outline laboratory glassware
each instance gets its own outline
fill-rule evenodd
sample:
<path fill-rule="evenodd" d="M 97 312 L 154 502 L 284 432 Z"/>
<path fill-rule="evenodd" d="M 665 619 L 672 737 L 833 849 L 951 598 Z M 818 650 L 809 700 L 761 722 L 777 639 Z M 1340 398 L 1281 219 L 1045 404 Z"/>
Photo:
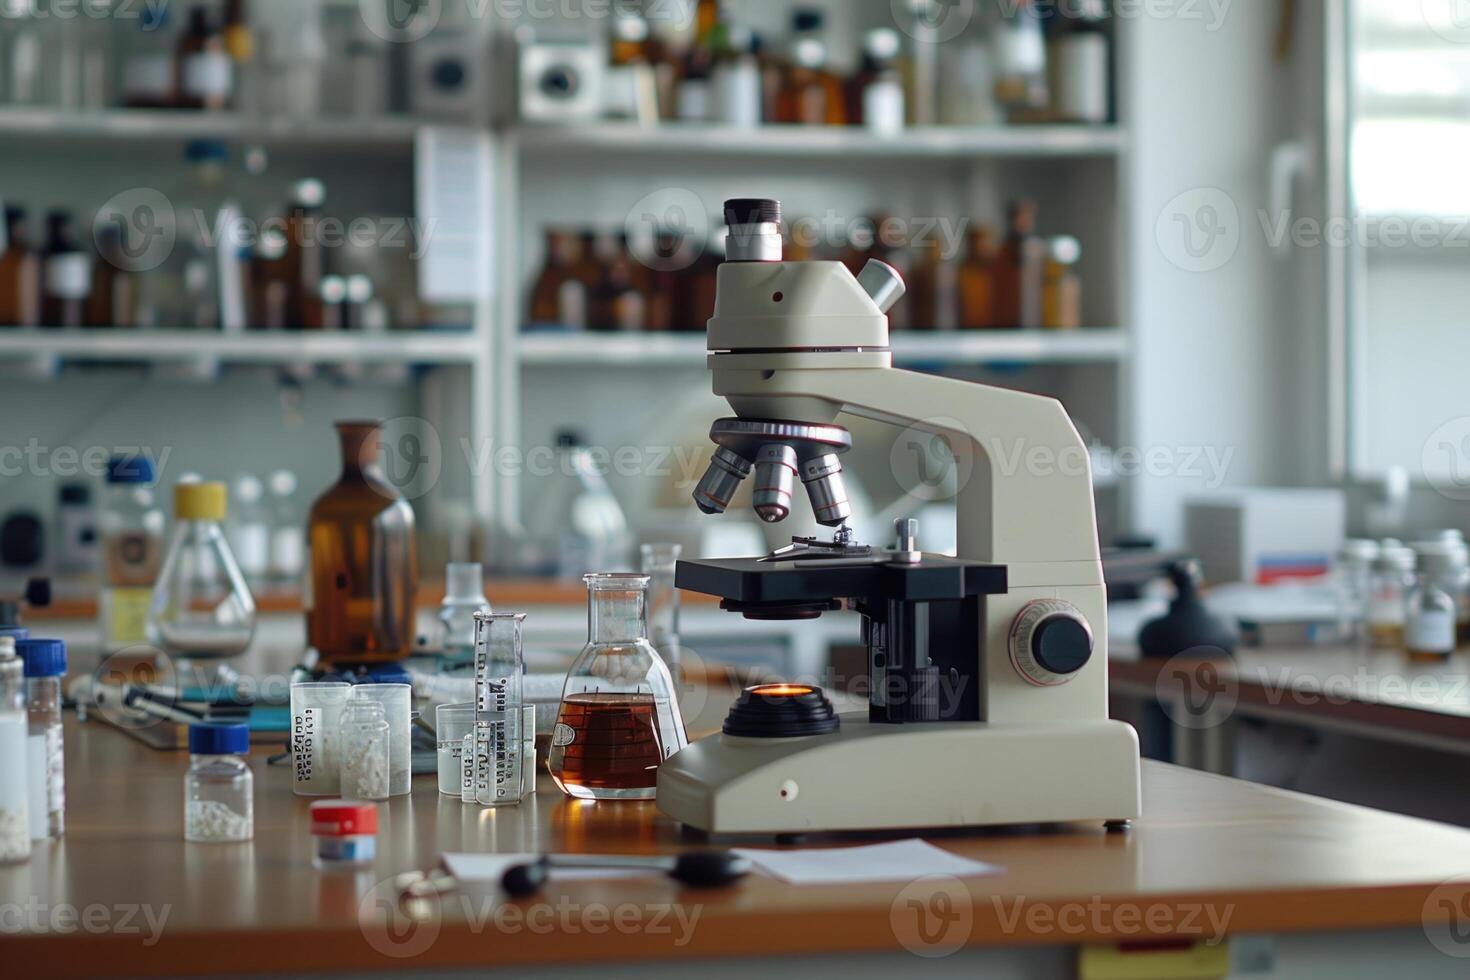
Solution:
<path fill-rule="evenodd" d="M 311 561 L 307 623 L 309 642 L 326 662 L 353 664 L 396 661 L 410 654 L 415 633 L 414 608 L 417 580 L 413 510 L 384 475 L 378 463 L 379 424 L 374 422 L 341 422 L 336 425 L 341 444 L 342 470 L 339 481 L 316 501 L 310 513 L 308 539 Z"/>
<path fill-rule="evenodd" d="M 259 588 L 266 581 L 269 565 L 269 544 L 270 530 L 263 504 L 264 486 L 261 480 L 252 474 L 241 474 L 234 482 L 234 499 L 227 528 L 228 539 L 238 564 L 248 583 L 254 588 Z"/>
<path fill-rule="evenodd" d="M 446 593 L 437 615 L 443 630 L 443 657 L 450 662 L 469 662 L 473 657 L 475 641 L 475 613 L 480 612 L 492 612 L 491 607 L 484 593 L 482 565 L 476 563 L 449 563 L 446 569 Z"/>
<path fill-rule="evenodd" d="M 1371 643 L 1375 648 L 1399 650 L 1403 648 L 1407 596 L 1415 582 L 1415 553 L 1397 541 L 1388 540 L 1381 544 L 1378 557 L 1373 561 L 1368 607 L 1368 631 Z"/>
<path fill-rule="evenodd" d="M 15 864 L 29 861 L 31 849 L 27 792 L 27 714 L 23 665 L 16 652 L 16 640 L 10 636 L 0 636 L 0 864 Z"/>
<path fill-rule="evenodd" d="M 408 795 L 411 791 L 411 743 L 412 689 L 409 684 L 392 683 L 353 684 L 348 697 L 349 702 L 366 700 L 381 703 L 389 728 L 389 763 L 388 796 Z"/>
<path fill-rule="evenodd" d="M 463 751 L 465 740 L 474 730 L 475 714 L 475 702 L 457 704 L 442 704 L 436 707 L 436 730 L 438 777 L 438 787 L 441 795 L 462 799 Z"/>
<path fill-rule="evenodd" d="M 115 456 L 109 463 L 106 476 L 107 490 L 100 518 L 102 566 L 102 587 L 99 599 L 100 630 L 105 650 L 110 653 L 147 642 L 146 625 L 152 593 L 163 558 L 164 515 L 156 504 L 153 486 L 155 472 L 151 460 L 142 456 Z"/>
<path fill-rule="evenodd" d="M 687 745 L 687 737 L 669 671 L 648 639 L 647 576 L 639 574 L 604 573 L 587 575 L 589 642 L 569 670 L 553 734 L 548 765 L 551 775 L 567 795 L 582 799 L 654 799 L 658 768 L 664 760 Z"/>
<path fill-rule="evenodd" d="M 1351 539 L 1346 541 L 1338 553 L 1332 577 L 1335 598 L 1339 611 L 1340 629 L 1345 639 L 1358 646 L 1367 645 L 1367 628 L 1373 571 L 1373 564 L 1379 553 L 1378 543 L 1371 540 Z"/>
<path fill-rule="evenodd" d="M 293 786 L 296 796 L 336 796 L 340 790 L 341 762 L 341 716 L 352 686 L 342 682 L 305 682 L 290 685 L 291 728 L 290 741 L 292 754 Z"/>
<path fill-rule="evenodd" d="M 269 560 L 269 579 L 278 586 L 295 586 L 299 584 L 303 571 L 305 547 L 302 515 L 298 513 L 295 498 L 298 483 L 295 474 L 289 470 L 281 469 L 272 473 L 268 481 L 270 493 L 269 515 L 270 525 Z"/>
<path fill-rule="evenodd" d="M 66 670 L 66 648 L 62 641 L 54 639 L 21 639 L 16 645 L 25 676 L 28 719 L 28 756 L 27 760 L 29 820 L 32 837 L 36 840 L 60 838 L 64 832 L 65 793 L 61 679 Z"/>
<path fill-rule="evenodd" d="M 375 701 L 349 699 L 344 708 L 341 719 L 341 772 L 340 793 L 345 799 L 386 800 L 389 796 L 390 752 L 390 730 L 383 704 Z"/>
<path fill-rule="evenodd" d="M 177 524 L 151 601 L 148 624 L 148 641 L 171 653 L 190 658 L 231 657 L 246 651 L 256 628 L 256 609 L 253 596 L 236 562 L 221 525 L 227 514 L 227 493 L 224 484 L 203 482 L 177 484 L 174 495 Z"/>
<path fill-rule="evenodd" d="M 648 597 L 649 638 L 652 644 L 662 658 L 671 676 L 677 679 L 680 673 L 681 651 L 679 628 L 680 598 L 675 583 L 676 566 L 682 550 L 681 545 L 664 543 L 649 543 L 641 547 L 641 571 L 650 578 Z"/>
<path fill-rule="evenodd" d="M 1464 543 L 1438 540 L 1417 543 L 1413 546 L 1418 568 L 1415 582 L 1406 599 L 1404 630 L 1406 652 L 1411 659 L 1433 662 L 1447 659 L 1456 651 L 1458 606 L 1455 595 L 1462 587 L 1461 577 L 1465 566 Z"/>
<path fill-rule="evenodd" d="M 524 771 L 524 757 L 522 743 L 524 723 L 523 677 L 524 673 L 523 635 L 525 615 L 476 613 L 475 670 L 476 687 L 473 772 L 476 801 L 483 805 L 518 804 L 524 798 L 529 780 Z"/>
<path fill-rule="evenodd" d="M 185 840 L 202 843 L 249 841 L 253 835 L 253 775 L 243 757 L 249 750 L 249 730 L 245 724 L 222 725 L 200 724 L 189 728 L 190 765 L 185 778 Z"/>

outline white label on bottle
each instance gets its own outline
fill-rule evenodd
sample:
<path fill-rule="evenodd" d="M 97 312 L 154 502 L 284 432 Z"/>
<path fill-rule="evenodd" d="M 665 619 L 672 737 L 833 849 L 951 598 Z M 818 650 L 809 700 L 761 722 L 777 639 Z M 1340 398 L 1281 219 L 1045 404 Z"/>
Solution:
<path fill-rule="evenodd" d="M 319 734 L 319 710 L 313 707 L 306 707 L 293 719 L 292 736 L 292 763 L 297 784 L 313 782 L 316 775 L 314 768 L 317 741 Z"/>
<path fill-rule="evenodd" d="M 184 59 L 182 75 L 182 87 L 185 95 L 191 99 L 205 100 L 229 98 L 233 85 L 233 63 L 227 53 L 218 51 L 204 51 L 191 54 Z"/>
<path fill-rule="evenodd" d="M 235 556 L 242 571 L 248 576 L 257 578 L 264 575 L 269 565 L 269 529 L 263 524 L 255 523 L 246 525 L 238 525 L 233 530 L 230 542 L 235 551 Z"/>
<path fill-rule="evenodd" d="M 679 85 L 677 92 L 677 115 L 679 120 L 689 122 L 705 122 L 710 120 L 710 86 L 705 80 L 686 80 Z"/>
<path fill-rule="evenodd" d="M 47 816 L 47 741 L 45 733 L 30 734 L 27 740 L 26 765 L 27 783 L 28 817 L 32 840 L 44 840 L 47 836 L 48 823 Z"/>
<path fill-rule="evenodd" d="M 69 300 L 84 300 L 90 292 L 92 271 L 90 258 L 83 252 L 69 252 L 50 256 L 45 260 L 44 275 L 45 290 L 47 294 Z"/>
<path fill-rule="evenodd" d="M 1108 107 L 1108 41 L 1100 34 L 1085 33 L 1066 37 L 1056 42 L 1053 74 L 1055 90 L 1053 94 L 1054 107 L 1059 116 L 1066 120 L 1090 123 L 1106 122 Z"/>
<path fill-rule="evenodd" d="M 1453 653 L 1456 643 L 1454 614 L 1447 610 L 1420 610 L 1410 617 L 1405 626 L 1405 644 L 1410 651 L 1425 653 Z"/>
<path fill-rule="evenodd" d="M 475 781 L 475 747 L 476 741 L 474 732 L 463 737 L 459 756 L 461 780 L 461 802 L 476 802 Z"/>
<path fill-rule="evenodd" d="M 893 81 L 877 81 L 867 86 L 863 93 L 863 120 L 868 130 L 886 136 L 898 135 L 903 131 L 905 123 L 905 94 L 901 84 Z"/>

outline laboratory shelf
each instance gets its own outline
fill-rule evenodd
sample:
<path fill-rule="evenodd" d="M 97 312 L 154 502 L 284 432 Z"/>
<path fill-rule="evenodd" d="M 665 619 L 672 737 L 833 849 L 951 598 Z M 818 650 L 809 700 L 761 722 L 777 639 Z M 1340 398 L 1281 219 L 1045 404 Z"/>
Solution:
<path fill-rule="evenodd" d="M 0 361 L 124 362 L 153 363 L 210 361 L 235 364 L 368 363 L 445 365 L 474 363 L 484 342 L 471 332 L 405 331 L 380 335 L 313 333 L 250 332 L 228 335 L 201 331 L 135 330 L 118 329 L 62 330 L 0 328 Z"/>
<path fill-rule="evenodd" d="M 1063 364 L 1108 363 L 1121 360 L 1128 351 L 1128 338 L 1123 330 L 1093 328 L 1067 332 L 1009 331 L 921 333 L 897 333 L 891 338 L 895 362 L 907 364 L 926 363 L 984 363 Z M 517 351 L 522 364 L 528 367 L 624 366 L 629 367 L 687 366 L 703 367 L 707 353 L 705 336 L 701 333 L 662 334 L 574 333 L 523 333 L 518 339 Z"/>
<path fill-rule="evenodd" d="M 1118 155 L 1126 144 L 1125 134 L 1116 126 L 1053 125 L 965 127 L 914 127 L 890 138 L 855 127 L 766 126 L 749 128 L 715 125 L 666 123 L 650 126 L 622 123 L 597 123 L 577 126 L 520 126 L 512 130 L 523 152 L 609 152 L 694 157 L 725 156 L 781 158 L 943 158 L 966 159 L 981 157 L 1108 157 Z"/>
<path fill-rule="evenodd" d="M 237 142 L 252 142 L 280 145 L 300 144 L 320 148 L 339 146 L 346 149 L 389 148 L 411 149 L 420 124 L 409 118 L 330 118 L 298 121 L 261 119 L 230 112 L 115 109 L 62 111 L 40 107 L 8 107 L 0 110 L 0 136 L 27 138 L 29 147 L 48 142 L 69 143 L 102 139 L 144 142 L 164 142 L 206 138 Z"/>

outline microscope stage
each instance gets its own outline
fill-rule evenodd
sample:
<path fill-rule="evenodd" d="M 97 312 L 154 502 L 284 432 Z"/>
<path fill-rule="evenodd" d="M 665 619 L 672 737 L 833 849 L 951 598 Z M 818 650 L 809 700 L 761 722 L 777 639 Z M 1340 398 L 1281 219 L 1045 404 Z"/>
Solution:
<path fill-rule="evenodd" d="M 925 555 L 919 563 L 825 561 L 767 562 L 756 559 L 721 559 L 678 562 L 676 574 L 676 587 L 746 605 L 818 603 L 836 598 L 884 599 L 907 602 L 949 601 L 1007 592 L 1007 569 L 1003 566 Z"/>

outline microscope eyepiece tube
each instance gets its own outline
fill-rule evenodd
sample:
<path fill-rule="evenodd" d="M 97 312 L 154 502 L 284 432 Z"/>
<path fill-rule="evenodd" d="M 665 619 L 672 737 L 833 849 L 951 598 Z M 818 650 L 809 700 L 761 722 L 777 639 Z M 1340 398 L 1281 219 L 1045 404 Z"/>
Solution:
<path fill-rule="evenodd" d="M 785 444 L 767 444 L 758 452 L 755 463 L 756 482 L 753 493 L 753 506 L 760 518 L 767 523 L 775 523 L 785 520 L 790 514 L 798 467 L 798 457 L 794 448 Z"/>
<path fill-rule="evenodd" d="M 694 501 L 702 512 L 711 515 L 724 513 L 740 484 L 751 472 L 751 463 L 727 448 L 721 447 L 716 450 L 710 463 L 693 494 Z"/>
<path fill-rule="evenodd" d="M 836 455 L 828 454 L 810 459 L 801 465 L 801 473 L 817 522 L 825 526 L 841 526 L 851 517 L 852 508 L 847 495 L 840 460 Z"/>
<path fill-rule="evenodd" d="M 783 247 L 781 233 L 781 204 L 774 199 L 731 199 L 725 203 L 725 220 L 729 230 L 726 246 L 726 262 L 780 262 L 783 258 Z"/>

